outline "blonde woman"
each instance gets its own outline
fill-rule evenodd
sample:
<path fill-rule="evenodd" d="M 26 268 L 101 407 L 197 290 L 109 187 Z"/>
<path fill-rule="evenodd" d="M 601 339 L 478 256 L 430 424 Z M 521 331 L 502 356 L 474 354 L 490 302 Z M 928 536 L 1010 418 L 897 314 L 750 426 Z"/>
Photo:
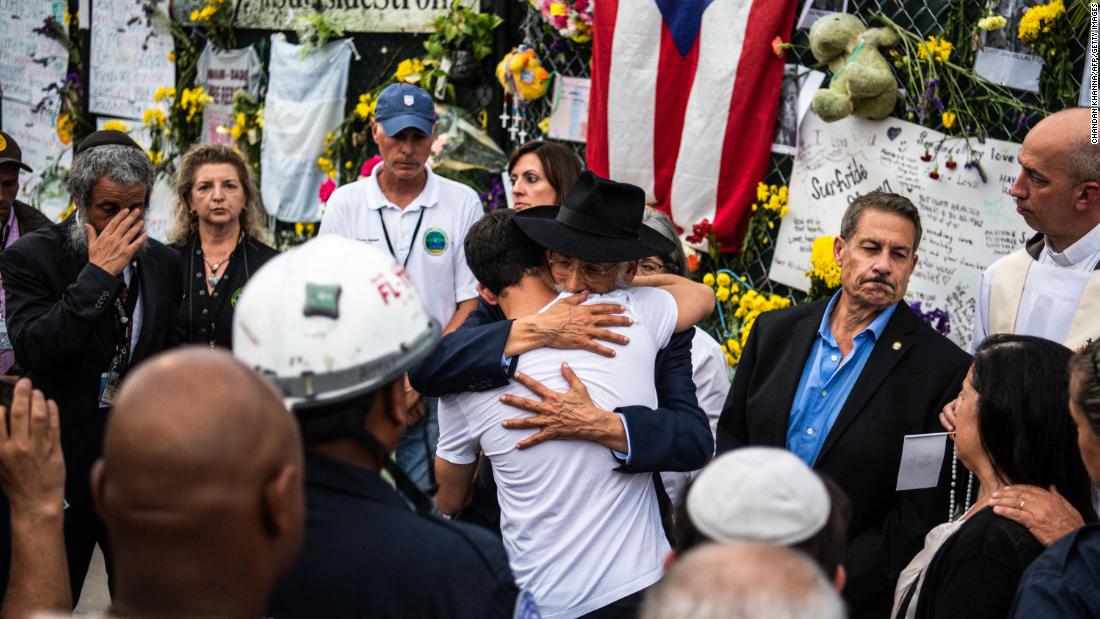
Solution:
<path fill-rule="evenodd" d="M 264 243 L 266 236 L 259 204 L 259 195 L 246 163 L 237 152 L 222 144 L 202 144 L 191 147 L 182 159 L 177 186 L 177 199 L 169 241 L 181 254 L 182 297 L 176 321 L 177 337 L 181 343 L 205 343 L 231 349 L 232 316 L 236 301 L 248 279 L 277 252 Z"/>

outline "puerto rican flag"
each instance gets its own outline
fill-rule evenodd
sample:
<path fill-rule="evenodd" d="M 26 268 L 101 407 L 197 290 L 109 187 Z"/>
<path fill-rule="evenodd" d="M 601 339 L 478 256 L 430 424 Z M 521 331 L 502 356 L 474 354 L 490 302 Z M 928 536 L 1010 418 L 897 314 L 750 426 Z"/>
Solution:
<path fill-rule="evenodd" d="M 678 225 L 687 229 L 704 218 L 712 222 L 718 237 L 730 251 L 756 194 L 756 185 L 766 174 L 785 62 L 771 50 L 774 37 L 790 38 L 797 0 L 600 0 L 595 3 L 591 93 L 587 137 L 587 165 L 598 175 L 642 186 L 650 204 L 670 214 Z"/>

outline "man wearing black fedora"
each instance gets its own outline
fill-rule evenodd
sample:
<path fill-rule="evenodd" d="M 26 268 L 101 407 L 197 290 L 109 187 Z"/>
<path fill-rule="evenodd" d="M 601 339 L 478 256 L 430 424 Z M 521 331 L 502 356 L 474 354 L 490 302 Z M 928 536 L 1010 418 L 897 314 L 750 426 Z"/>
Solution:
<path fill-rule="evenodd" d="M 589 293 L 603 293 L 632 285 L 640 258 L 670 252 L 672 243 L 642 223 L 645 193 L 636 186 L 607 180 L 585 170 L 561 206 L 533 207 L 515 215 L 515 222 L 527 236 L 543 247 L 550 273 L 557 289 L 577 294 L 542 313 L 507 322 L 497 307 L 482 302 L 462 327 L 444 338 L 435 354 L 409 375 L 415 389 L 434 395 L 486 390 L 506 385 L 513 376 L 519 355 L 543 347 L 603 349 L 603 355 L 612 356 L 614 350 L 593 344 L 593 337 L 620 345 L 630 345 L 606 327 L 629 324 L 614 304 L 580 306 Z M 506 395 L 506 403 L 536 414 L 507 422 L 510 428 L 540 428 L 524 445 L 524 449 L 550 439 L 577 439 L 593 441 L 613 449 L 623 472 L 689 471 L 702 467 L 713 455 L 713 442 L 707 418 L 696 400 L 691 364 L 692 330 L 676 334 L 657 355 L 654 376 L 658 407 L 622 406 L 611 412 L 597 408 L 581 390 L 549 394 L 540 402 Z M 636 282 L 658 285 L 663 281 L 646 277 Z M 658 278 L 682 278 L 665 274 Z"/>

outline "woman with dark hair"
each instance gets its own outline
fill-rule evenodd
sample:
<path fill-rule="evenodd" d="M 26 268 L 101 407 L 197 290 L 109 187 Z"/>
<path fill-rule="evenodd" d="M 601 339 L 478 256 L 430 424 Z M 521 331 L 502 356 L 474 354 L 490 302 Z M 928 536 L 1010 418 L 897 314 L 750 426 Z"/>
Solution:
<path fill-rule="evenodd" d="M 1043 550 L 1043 545 L 1023 526 L 988 509 L 994 491 L 1010 484 L 1028 484 L 1042 487 L 1057 486 L 1070 504 L 1089 520 L 1096 520 L 1091 504 L 1091 483 L 1075 444 L 1077 435 L 1072 420 L 1065 412 L 1069 397 L 1065 367 L 1072 353 L 1062 345 L 1038 337 L 1002 334 L 989 337 L 979 347 L 957 402 L 955 444 L 957 458 L 979 481 L 977 500 L 969 506 L 970 483 L 953 486 L 953 492 L 967 485 L 966 504 L 960 506 L 961 516 L 930 531 L 924 548 L 900 575 L 892 617 L 964 617 L 968 619 L 1003 617 L 1008 613 L 1016 588 L 1025 569 Z"/>
<path fill-rule="evenodd" d="M 553 205 L 561 206 L 565 196 L 575 183 L 583 169 L 581 161 L 571 148 L 559 143 L 539 140 L 526 143 L 519 147 L 511 156 L 508 167 L 512 187 L 513 205 L 516 211 L 521 211 L 532 206 Z"/>
<path fill-rule="evenodd" d="M 183 156 L 177 181 L 177 198 L 168 239 L 181 254 L 182 296 L 176 320 L 177 339 L 182 343 L 199 343 L 231 349 L 232 317 L 237 298 L 250 276 L 278 252 L 264 243 L 267 236 L 259 203 L 259 193 L 252 179 L 249 167 L 240 154 L 224 144 L 202 144 L 191 147 Z"/>

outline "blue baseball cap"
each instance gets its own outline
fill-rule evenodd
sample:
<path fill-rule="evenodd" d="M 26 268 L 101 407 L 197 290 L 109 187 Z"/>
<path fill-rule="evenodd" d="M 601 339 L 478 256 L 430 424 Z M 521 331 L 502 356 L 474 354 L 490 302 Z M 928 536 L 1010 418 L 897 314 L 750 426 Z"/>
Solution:
<path fill-rule="evenodd" d="M 387 136 L 392 136 L 409 127 L 413 127 L 430 136 L 433 132 L 433 126 L 436 119 L 435 107 L 431 97 L 426 91 L 414 85 L 403 83 L 395 83 L 385 88 L 379 95 L 375 110 L 375 120 L 379 122 Z"/>

